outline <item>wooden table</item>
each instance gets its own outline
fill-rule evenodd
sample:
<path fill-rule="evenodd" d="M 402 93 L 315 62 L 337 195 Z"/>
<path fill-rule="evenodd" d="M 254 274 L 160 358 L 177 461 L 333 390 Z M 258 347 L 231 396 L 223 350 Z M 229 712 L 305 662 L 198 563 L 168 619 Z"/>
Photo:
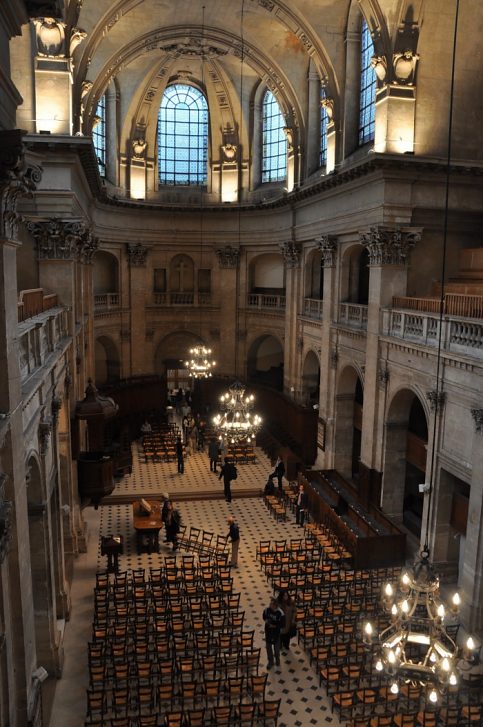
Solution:
<path fill-rule="evenodd" d="M 136 532 L 137 544 L 137 549 L 139 554 L 145 550 L 150 553 L 153 552 L 159 552 L 159 531 L 163 528 L 163 523 L 161 517 L 161 506 L 159 502 L 155 501 L 147 501 L 152 508 L 150 513 L 145 513 L 138 500 L 133 503 L 133 525 Z"/>

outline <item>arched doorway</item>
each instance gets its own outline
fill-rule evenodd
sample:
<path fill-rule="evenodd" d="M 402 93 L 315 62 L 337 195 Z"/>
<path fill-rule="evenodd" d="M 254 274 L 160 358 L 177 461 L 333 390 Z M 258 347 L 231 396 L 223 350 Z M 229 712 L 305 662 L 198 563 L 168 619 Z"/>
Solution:
<path fill-rule="evenodd" d="M 424 494 L 419 492 L 419 485 L 425 482 L 428 430 L 427 417 L 421 401 L 413 391 L 405 389 L 398 392 L 390 402 L 385 430 L 384 476 L 383 483 L 383 508 L 387 514 L 405 525 L 415 536 L 420 537 Z"/>
<path fill-rule="evenodd" d="M 263 384 L 271 387 L 279 391 L 283 391 L 283 367 L 284 361 L 283 348 L 281 342 L 273 336 L 269 335 L 258 337 L 251 345 L 247 357 L 247 377 L 249 382 Z"/>
<path fill-rule="evenodd" d="M 185 331 L 176 331 L 169 334 L 160 340 L 156 348 L 154 365 L 155 374 L 166 376 L 168 393 L 182 389 L 184 391 L 189 390 L 192 384 L 188 371 L 185 366 L 185 362 L 190 348 L 196 345 L 203 344 L 208 345 L 195 334 Z"/>
<path fill-rule="evenodd" d="M 120 358 L 118 348 L 112 339 L 107 336 L 101 336 L 95 340 L 95 367 L 96 385 L 100 385 L 114 382 L 120 380 Z"/>
<path fill-rule="evenodd" d="M 302 377 L 302 403 L 311 407 L 319 404 L 320 370 L 319 360 L 315 352 L 309 351 L 304 361 Z"/>
<path fill-rule="evenodd" d="M 368 305 L 369 285 L 369 258 L 367 250 L 359 244 L 353 246 L 346 251 L 342 259 L 341 282 L 341 301 L 364 305 Z"/>
<path fill-rule="evenodd" d="M 357 484 L 359 474 L 359 464 L 361 448 L 362 415 L 363 405 L 363 390 L 362 383 L 355 368 L 348 366 L 341 373 L 338 384 L 336 398 L 336 412 L 334 466 L 346 478 Z"/>

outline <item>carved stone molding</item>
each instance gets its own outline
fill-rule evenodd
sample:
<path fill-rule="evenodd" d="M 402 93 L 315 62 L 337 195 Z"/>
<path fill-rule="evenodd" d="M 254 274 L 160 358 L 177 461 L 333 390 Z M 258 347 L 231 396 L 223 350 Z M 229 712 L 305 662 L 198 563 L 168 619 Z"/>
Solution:
<path fill-rule="evenodd" d="M 360 241 L 366 248 L 369 253 L 369 265 L 405 265 L 407 260 L 410 249 L 421 239 L 421 228 L 407 228 L 403 229 L 380 226 L 373 226 L 367 231 L 359 233 Z"/>
<path fill-rule="evenodd" d="M 317 247 L 321 251 L 322 259 L 322 263 L 324 267 L 334 267 L 336 262 L 337 242 L 337 237 L 333 235 L 322 235 L 316 239 Z"/>
<path fill-rule="evenodd" d="M 478 434 L 483 435 L 483 409 L 471 408 L 471 414 L 475 423 L 475 429 Z"/>
<path fill-rule="evenodd" d="M 441 415 L 443 411 L 446 399 L 446 392 L 436 390 L 432 390 L 425 393 L 429 402 L 431 411 L 437 414 Z"/>
<path fill-rule="evenodd" d="M 383 388 L 388 384 L 390 377 L 390 373 L 387 367 L 383 369 L 381 367 L 378 371 L 378 375 L 379 385 Z"/>
<path fill-rule="evenodd" d="M 133 267 L 145 267 L 147 258 L 148 248 L 140 243 L 134 244 L 127 243 L 127 252 L 129 265 Z"/>
<path fill-rule="evenodd" d="M 41 17 L 33 20 L 35 28 L 37 52 L 37 56 L 52 58 L 64 58 L 66 55 L 66 50 L 65 35 L 66 25 L 63 21 L 50 17 Z"/>
<path fill-rule="evenodd" d="M 320 104 L 325 110 L 328 120 L 331 121 L 333 120 L 334 112 L 334 100 L 331 98 L 325 97 L 321 99 Z"/>
<path fill-rule="evenodd" d="M 226 245 L 225 247 L 216 249 L 215 253 L 217 257 L 220 268 L 237 268 L 239 264 L 240 254 L 240 250 L 231 246 L 232 245 Z"/>
<path fill-rule="evenodd" d="M 5 499 L 5 488 L 7 480 L 7 474 L 0 472 L 0 564 L 3 562 L 8 552 L 11 536 L 11 514 L 12 506 L 11 502 Z"/>
<path fill-rule="evenodd" d="M 92 263 L 92 259 L 99 246 L 99 240 L 93 236 L 91 229 L 82 221 L 65 221 L 58 218 L 51 218 L 45 221 L 27 223 L 27 228 L 35 239 L 37 260 L 75 260 L 88 264 Z"/>
<path fill-rule="evenodd" d="M 52 418 L 53 417 L 45 415 L 45 411 L 42 411 L 41 418 L 39 425 L 38 431 L 39 443 L 39 451 L 41 456 L 45 456 L 48 450 L 49 442 L 52 431 L 52 427 L 53 423 Z"/>
<path fill-rule="evenodd" d="M 12 240 L 17 240 L 18 225 L 22 218 L 17 212 L 17 204 L 19 196 L 31 196 L 41 178 L 42 171 L 40 167 L 33 165 L 29 166 L 25 159 L 25 147 L 23 143 L 23 130 L 14 129 L 0 131 L 0 237 Z"/>
<path fill-rule="evenodd" d="M 145 140 L 141 138 L 137 138 L 132 141 L 133 159 L 138 160 L 144 160 L 146 154 L 147 144 Z"/>
<path fill-rule="evenodd" d="M 299 267 L 301 258 L 302 248 L 300 244 L 290 241 L 291 242 L 280 243 L 279 247 L 287 268 L 295 268 Z"/>
<path fill-rule="evenodd" d="M 380 83 L 384 84 L 412 86 L 415 82 L 417 63 L 419 59 L 419 55 L 410 49 L 405 49 L 404 51 L 394 53 L 390 62 L 385 55 L 372 57 L 371 64 Z"/>
<path fill-rule="evenodd" d="M 60 409 L 62 408 L 62 397 L 54 393 L 51 404 L 52 420 L 53 428 L 55 429 L 57 427 Z"/>
<path fill-rule="evenodd" d="M 339 357 L 338 351 L 334 348 L 330 353 L 330 364 L 331 368 L 336 369 L 337 369 Z"/>
<path fill-rule="evenodd" d="M 220 147 L 223 153 L 223 158 L 225 162 L 230 163 L 235 161 L 237 154 L 237 145 L 228 142 Z"/>

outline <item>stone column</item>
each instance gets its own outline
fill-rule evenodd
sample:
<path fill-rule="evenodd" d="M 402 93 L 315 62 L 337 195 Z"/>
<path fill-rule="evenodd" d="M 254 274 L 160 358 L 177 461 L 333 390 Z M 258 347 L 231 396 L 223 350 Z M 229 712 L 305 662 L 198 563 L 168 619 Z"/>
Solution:
<path fill-rule="evenodd" d="M 118 130 L 117 111 L 119 100 L 119 96 L 116 90 L 115 83 L 111 81 L 106 92 L 106 140 L 107 144 L 106 153 L 106 179 L 114 185 L 118 185 L 119 181 L 118 176 Z"/>
<path fill-rule="evenodd" d="M 383 438 L 383 422 L 378 411 L 380 393 L 379 380 L 380 354 L 379 345 L 381 308 L 392 305 L 393 296 L 406 294 L 407 270 L 406 263 L 409 251 L 421 237 L 421 230 L 413 228 L 400 229 L 378 226 L 360 234 L 360 240 L 367 249 L 369 256 L 370 273 L 364 385 L 364 396 L 359 486 L 362 499 L 377 505 L 380 503 L 383 454 L 382 448 Z"/>
<path fill-rule="evenodd" d="M 360 81 L 358 69 L 360 68 L 360 32 L 348 31 L 346 37 L 346 69 L 348 69 L 345 82 L 344 105 L 344 119 L 343 142 L 342 158 L 349 156 L 358 146 L 359 108 L 359 91 Z"/>
<path fill-rule="evenodd" d="M 129 267 L 130 311 L 130 329 L 129 333 L 130 347 L 130 359 L 131 363 L 129 375 L 133 376 L 145 374 L 145 364 L 146 318 L 146 293 L 147 289 L 146 272 L 146 263 L 148 248 L 139 243 L 137 244 L 127 244 L 126 248 L 128 257 Z M 128 335 L 121 330 L 121 340 L 128 340 Z"/>
<path fill-rule="evenodd" d="M 285 314 L 284 359 L 284 390 L 289 392 L 292 386 L 295 390 L 296 401 L 300 394 L 299 388 L 300 384 L 300 351 L 297 346 L 293 345 L 297 338 L 298 312 L 302 282 L 302 277 L 300 273 L 302 246 L 294 241 L 279 244 L 281 253 L 285 262 L 286 277 L 285 286 L 286 305 Z"/>
<path fill-rule="evenodd" d="M 380 153 L 395 153 L 400 154 L 414 151 L 416 89 L 414 85 L 418 55 L 411 50 L 406 48 L 403 52 L 393 53 L 392 62 L 388 64 L 385 56 L 372 58 L 372 64 L 380 84 L 376 94 L 375 134 L 374 145 L 374 151 Z"/>
<path fill-rule="evenodd" d="M 440 520 L 449 521 L 449 514 L 444 506 L 444 493 L 440 481 L 440 468 L 438 462 L 438 454 L 440 447 L 444 409 L 446 400 L 446 393 L 437 389 L 426 392 L 426 396 L 429 402 L 431 414 L 428 421 L 428 439 L 425 478 L 425 482 L 431 484 L 431 489 L 424 494 L 422 518 L 421 544 L 428 540 L 432 562 L 438 561 L 441 557 L 439 548 L 441 529 Z M 429 526 L 429 532 L 427 533 L 428 508 L 431 508 Z M 430 455 L 435 451 L 434 462 Z"/>
<path fill-rule="evenodd" d="M 218 279 L 220 307 L 220 318 L 221 324 L 220 328 L 219 349 L 216 355 L 217 361 L 216 371 L 220 374 L 245 376 L 245 372 L 242 367 L 243 363 L 240 359 L 239 350 L 245 339 L 245 329 L 238 330 L 238 318 L 237 311 L 240 304 L 238 300 L 240 250 L 229 245 L 214 250 L 221 270 Z"/>
<path fill-rule="evenodd" d="M 337 360 L 333 358 L 336 351 L 336 342 L 331 339 L 332 322 L 335 316 L 336 296 L 336 275 L 337 237 L 332 235 L 321 235 L 316 241 L 318 247 L 321 252 L 324 269 L 323 302 L 323 314 L 320 347 L 320 383 L 319 406 L 319 418 L 324 421 L 319 423 L 319 428 L 325 428 L 324 432 L 318 433 L 325 438 L 324 468 L 333 468 L 334 454 L 334 427 Z"/>
<path fill-rule="evenodd" d="M 41 176 L 40 168 L 27 164 L 21 130 L 0 131 L 0 302 L 2 313 L 0 324 L 0 442 L 1 483 L 4 489 L 0 494 L 0 508 L 6 528 L 0 540 L 0 557 L 5 644 L 3 648 L 7 664 L 8 686 L 1 689 L 8 694 L 8 702 L 5 706 L 10 718 L 14 715 L 17 724 L 27 724 L 29 695 L 32 687 L 30 667 L 36 660 L 35 640 L 32 632 L 33 614 L 27 506 L 25 482 L 26 477 L 21 398 L 21 381 L 16 342 L 18 321 L 17 298 L 17 237 L 19 218 L 17 211 L 17 199 L 34 191 Z"/>
<path fill-rule="evenodd" d="M 475 426 L 473 438 L 472 460 L 472 473 L 466 535 L 466 541 L 463 571 L 460 575 L 460 584 L 462 592 L 463 608 L 463 619 L 466 627 L 471 631 L 481 632 L 483 628 L 483 532 L 482 528 L 483 518 L 483 409 L 475 409 L 470 410 Z"/>

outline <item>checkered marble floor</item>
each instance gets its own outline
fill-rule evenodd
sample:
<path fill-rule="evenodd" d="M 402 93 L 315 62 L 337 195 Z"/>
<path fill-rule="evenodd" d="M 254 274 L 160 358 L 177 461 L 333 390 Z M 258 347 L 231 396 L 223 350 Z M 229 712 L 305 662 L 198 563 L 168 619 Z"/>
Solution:
<path fill-rule="evenodd" d="M 100 536 L 111 534 L 124 536 L 124 553 L 120 558 L 120 569 L 157 567 L 171 550 L 161 542 L 160 554 L 137 554 L 132 526 L 132 506 L 128 504 L 113 504 L 99 508 L 97 512 L 90 508 L 85 512 L 91 532 L 87 554 L 79 557 L 74 573 L 72 617 L 65 631 L 65 665 L 63 677 L 57 685 L 50 727 L 82 727 L 85 711 L 85 689 L 87 685 L 87 642 L 89 638 L 92 615 L 92 591 L 95 581 L 95 571 L 106 569 L 105 557 L 100 555 Z M 231 514 L 236 516 L 240 529 L 241 539 L 237 569 L 233 571 L 235 591 L 241 592 L 240 608 L 245 611 L 245 628 L 255 630 L 255 645 L 262 647 L 261 669 L 266 665 L 262 612 L 273 592 L 255 557 L 257 544 L 260 539 L 279 539 L 300 537 L 300 530 L 290 516 L 286 523 L 277 522 L 270 516 L 261 497 L 235 497 L 229 505 L 222 499 L 180 500 L 179 505 L 183 523 L 221 534 L 227 534 L 227 517 Z M 281 665 L 268 672 L 267 697 L 282 699 L 279 727 L 304 727 L 309 725 L 340 724 L 336 715 L 332 714 L 324 690 L 319 688 L 317 675 L 309 664 L 305 654 L 294 639 L 287 656 L 281 656 Z M 222 485 L 210 471 L 207 455 L 199 453 L 192 456 L 187 463 L 185 476 L 176 474 L 176 463 L 145 464 L 136 454 L 132 475 L 126 477 L 116 487 L 134 499 L 167 490 L 174 501 L 179 493 L 199 492 L 218 487 L 222 490 Z M 254 481 L 262 489 L 270 469 L 269 462 L 261 452 L 256 465 L 240 465 L 238 478 L 231 488 L 254 487 Z"/>
<path fill-rule="evenodd" d="M 112 497 L 107 499 L 107 502 L 114 501 L 118 498 L 130 496 L 134 499 L 143 495 L 159 495 L 167 490 L 172 497 L 181 496 L 182 498 L 194 496 L 201 492 L 214 497 L 223 493 L 223 482 L 218 479 L 218 475 L 210 471 L 207 447 L 204 452 L 196 452 L 185 458 L 184 465 L 185 473 L 180 475 L 177 471 L 177 461 L 163 462 L 145 461 L 141 442 L 132 442 L 133 462 L 132 473 L 123 477 L 117 484 Z M 255 463 L 237 464 L 238 478 L 232 484 L 233 495 L 256 489 L 263 490 L 268 475 L 272 469 L 270 461 L 260 448 L 256 448 L 257 459 Z"/>

